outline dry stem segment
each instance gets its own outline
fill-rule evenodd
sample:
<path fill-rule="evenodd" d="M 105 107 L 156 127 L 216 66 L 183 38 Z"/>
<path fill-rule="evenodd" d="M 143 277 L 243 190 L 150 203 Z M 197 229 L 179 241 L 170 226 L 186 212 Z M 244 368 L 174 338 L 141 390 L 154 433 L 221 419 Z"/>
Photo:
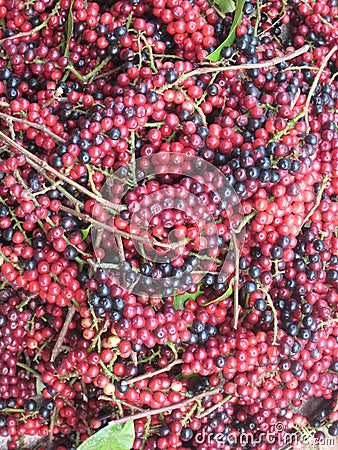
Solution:
<path fill-rule="evenodd" d="M 55 409 L 52 415 L 50 424 L 49 428 L 48 439 L 47 447 L 48 449 L 52 449 L 53 447 L 53 440 L 54 430 L 56 423 L 58 414 L 58 410 L 56 409 Z"/>
<path fill-rule="evenodd" d="M 72 302 L 68 306 L 68 311 L 63 325 L 58 338 L 53 349 L 51 356 L 51 361 L 53 362 L 60 352 L 65 337 L 68 331 L 71 322 L 75 313 L 75 308 Z"/>
<path fill-rule="evenodd" d="M 315 203 L 304 219 L 302 224 L 300 228 L 302 228 L 308 221 L 319 206 L 325 189 L 329 178 L 328 175 L 325 175 L 323 179 L 322 184 L 317 194 Z"/>
<path fill-rule="evenodd" d="M 216 404 L 204 411 L 196 415 L 196 418 L 199 419 L 203 418 L 203 417 L 207 416 L 217 409 L 225 403 L 229 401 L 232 397 L 231 395 L 226 396 L 221 402 Z"/>
<path fill-rule="evenodd" d="M 271 308 L 273 314 L 274 330 L 274 335 L 272 345 L 277 345 L 278 322 L 278 318 L 277 311 L 275 307 L 272 299 L 269 293 L 265 287 L 261 284 L 260 283 L 260 288 L 263 293 L 265 294 L 267 303 L 270 308 Z"/>
<path fill-rule="evenodd" d="M 244 70 L 265 68 L 270 67 L 295 58 L 301 55 L 309 50 L 309 45 L 305 45 L 298 49 L 283 56 L 277 57 L 270 60 L 258 63 L 252 63 L 237 65 L 230 66 L 228 67 L 224 66 L 220 67 L 203 67 L 192 71 L 183 75 L 183 80 L 191 77 L 196 75 L 200 75 L 204 73 L 209 73 L 226 71 L 235 70 Z"/>
<path fill-rule="evenodd" d="M 131 420 L 137 420 L 146 417 L 168 412 L 178 409 L 182 408 L 191 403 L 206 397 L 214 395 L 220 392 L 222 388 L 217 388 L 210 391 L 206 391 L 202 393 L 178 403 L 169 406 L 156 409 L 149 410 L 132 415 L 127 416 L 111 421 L 110 425 L 122 424 Z"/>
<path fill-rule="evenodd" d="M 0 139 L 2 140 L 22 154 L 26 157 L 28 163 L 32 161 L 43 169 L 51 173 L 68 184 L 73 186 L 80 192 L 89 197 L 93 199 L 107 208 L 112 210 L 117 211 L 121 210 L 121 206 L 114 204 L 107 200 L 103 198 L 98 196 L 79 184 L 50 166 L 47 162 L 43 161 L 38 157 L 27 150 L 21 145 L 17 143 L 2 132 L 0 130 Z"/>
<path fill-rule="evenodd" d="M 139 381 L 141 381 L 145 379 L 151 378 L 165 372 L 169 371 L 173 367 L 179 364 L 182 364 L 184 360 L 178 359 L 169 364 L 165 367 L 156 371 L 143 374 L 131 379 L 122 381 L 121 384 L 124 385 L 128 385 L 133 384 Z"/>
<path fill-rule="evenodd" d="M 142 412 L 144 411 L 144 409 L 136 405 L 133 405 L 126 401 L 121 399 L 117 399 L 118 402 L 127 407 L 130 409 L 133 409 Z M 105 395 L 100 395 L 98 399 L 99 400 L 103 400 L 111 402 L 116 402 L 116 400 L 112 398 Z M 100 420 L 111 417 L 111 414 L 105 414 L 105 416 L 100 416 Z"/>
<path fill-rule="evenodd" d="M 30 127 L 34 128 L 47 134 L 51 137 L 56 141 L 60 142 L 61 144 L 65 144 L 66 140 L 62 138 L 53 132 L 51 131 L 44 125 L 37 124 L 28 120 L 9 115 L 4 113 L 0 113 L 0 118 L 2 118 L 6 121 L 16 122 L 22 124 L 26 125 Z"/>
<path fill-rule="evenodd" d="M 309 92 L 307 96 L 306 101 L 304 108 L 305 112 L 305 121 L 308 128 L 309 128 L 309 116 L 308 118 L 309 112 L 309 107 L 311 99 L 318 84 L 321 75 L 330 59 L 334 53 L 338 50 L 338 46 L 336 45 L 335 45 L 326 56 L 323 60 L 312 84 Z"/>
<path fill-rule="evenodd" d="M 46 19 L 46 20 L 36 27 L 26 32 L 22 32 L 8 36 L 7 37 L 0 40 L 0 45 L 4 42 L 8 40 L 11 40 L 20 38 L 30 36 L 44 28 L 48 26 L 48 22 L 51 17 L 57 13 L 60 7 L 60 2 L 57 2 L 51 13 L 50 13 Z"/>
<path fill-rule="evenodd" d="M 133 239 L 133 240 L 147 243 L 155 245 L 159 247 L 168 248 L 172 249 L 176 246 L 182 245 L 182 243 L 178 243 L 174 245 L 170 244 L 163 243 L 152 239 L 148 239 L 141 236 L 130 234 L 117 229 L 117 228 L 107 225 L 98 221 L 94 219 L 90 216 L 76 211 L 70 208 L 61 205 L 60 210 L 71 214 L 77 217 L 98 227 L 100 227 L 106 230 L 116 234 L 127 239 Z"/>

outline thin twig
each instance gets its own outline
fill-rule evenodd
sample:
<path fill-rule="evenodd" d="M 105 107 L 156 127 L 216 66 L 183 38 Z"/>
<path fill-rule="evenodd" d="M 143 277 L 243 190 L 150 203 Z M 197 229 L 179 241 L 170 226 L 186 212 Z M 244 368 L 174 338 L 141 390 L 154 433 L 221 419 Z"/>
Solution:
<path fill-rule="evenodd" d="M 104 324 L 102 328 L 100 330 L 96 335 L 92 341 L 91 344 L 88 349 L 88 353 L 90 353 L 95 347 L 102 335 L 103 334 L 107 331 L 108 328 L 109 320 L 107 319 Z M 98 349 L 100 353 L 101 350 L 102 349 Z"/>
<path fill-rule="evenodd" d="M 24 369 L 26 371 L 34 375 L 36 378 L 41 379 L 41 378 L 40 374 L 26 364 L 23 363 L 19 361 L 16 363 L 16 367 L 17 366 Z"/>
<path fill-rule="evenodd" d="M 59 210 L 72 214 L 77 217 L 98 227 L 100 227 L 127 239 L 132 239 L 136 241 L 144 242 L 152 244 L 161 247 L 165 248 L 169 248 L 173 249 L 183 244 L 179 242 L 175 244 L 164 243 L 153 239 L 148 239 L 144 237 L 130 234 L 126 232 L 120 230 L 112 226 L 107 225 L 98 221 L 94 219 L 88 215 L 74 210 L 65 206 L 61 205 Z"/>
<path fill-rule="evenodd" d="M 115 420 L 111 421 L 110 424 L 111 425 L 121 424 L 129 421 L 130 420 L 137 420 L 146 417 L 168 412 L 178 409 L 180 409 L 191 403 L 208 396 L 212 396 L 220 392 L 222 388 L 217 388 L 210 391 L 206 391 L 193 397 L 187 399 L 179 403 L 164 407 L 161 408 L 148 410 L 132 415 L 125 416 Z"/>
<path fill-rule="evenodd" d="M 142 412 L 146 411 L 142 408 L 136 405 L 133 405 L 124 400 L 120 399 L 114 399 L 105 395 L 100 395 L 98 399 L 99 400 L 103 400 L 111 402 L 118 402 L 127 407 L 131 409 L 134 409 Z M 111 415 L 107 416 L 110 417 L 111 417 Z M 99 418 L 102 420 L 102 417 Z"/>
<path fill-rule="evenodd" d="M 134 366 L 138 366 L 138 363 L 137 352 L 133 350 L 131 352 L 131 359 L 133 363 Z"/>
<path fill-rule="evenodd" d="M 255 210 L 254 211 L 244 217 L 244 218 L 239 225 L 237 229 L 234 230 L 236 234 L 239 234 L 250 220 L 258 214 L 258 212 L 259 211 Z"/>
<path fill-rule="evenodd" d="M 53 448 L 53 434 L 56 423 L 57 418 L 58 416 L 59 410 L 56 408 L 53 413 L 51 419 L 49 429 L 48 437 L 48 441 L 47 448 L 49 449 Z"/>
<path fill-rule="evenodd" d="M 335 45 L 326 56 L 323 60 L 321 65 L 312 84 L 309 92 L 307 96 L 306 101 L 304 108 L 305 112 L 305 121 L 308 128 L 309 128 L 309 107 L 311 100 L 311 99 L 318 84 L 319 80 L 320 77 L 332 55 L 337 51 L 338 47 L 337 45 Z"/>
<path fill-rule="evenodd" d="M 0 113 L 0 118 L 2 118 L 6 121 L 10 120 L 14 122 L 20 123 L 37 129 L 47 134 L 51 137 L 56 141 L 60 142 L 61 144 L 65 144 L 67 141 L 56 134 L 50 130 L 44 125 L 37 124 L 28 120 L 9 115 L 4 113 Z"/>
<path fill-rule="evenodd" d="M 274 336 L 273 340 L 272 345 L 277 345 L 278 322 L 278 320 L 277 311 L 275 307 L 272 299 L 269 293 L 265 287 L 260 283 L 259 283 L 261 291 L 265 294 L 266 298 L 266 300 L 271 309 L 273 314 L 274 328 Z"/>
<path fill-rule="evenodd" d="M 258 38 L 263 36 L 267 35 L 269 31 L 275 27 L 279 22 L 281 22 L 285 15 L 286 14 L 284 14 L 280 16 L 275 22 L 271 23 L 271 25 L 267 28 L 260 32 L 257 36 Z"/>
<path fill-rule="evenodd" d="M 55 180 L 48 176 L 42 168 L 28 157 L 26 157 L 27 162 L 35 171 L 43 176 L 45 180 L 49 182 L 51 185 L 51 189 L 56 189 L 72 202 L 77 209 L 79 206 L 83 206 L 81 201 L 76 198 L 71 194 L 62 186 L 60 185 L 61 181 L 56 182 Z M 41 194 L 41 192 L 30 195 L 34 200 L 37 195 L 35 194 Z"/>
<path fill-rule="evenodd" d="M 65 337 L 68 331 L 71 322 L 75 313 L 75 308 L 72 302 L 68 306 L 68 311 L 63 325 L 57 340 L 51 354 L 51 361 L 53 362 L 60 352 Z"/>
<path fill-rule="evenodd" d="M 116 235 L 116 240 L 117 248 L 120 260 L 121 261 L 125 261 L 124 247 L 123 244 L 121 235 Z"/>
<path fill-rule="evenodd" d="M 257 36 L 258 32 L 258 28 L 261 21 L 260 6 L 260 1 L 258 0 L 256 0 L 256 18 L 254 30 L 254 36 L 258 37 Z"/>
<path fill-rule="evenodd" d="M 196 415 L 196 419 L 200 419 L 206 416 L 207 416 L 215 410 L 217 409 L 225 403 L 229 401 L 232 397 L 231 395 L 228 395 L 220 402 L 216 404 L 204 411 Z"/>
<path fill-rule="evenodd" d="M 230 70 L 244 70 L 265 68 L 270 67 L 295 58 L 299 56 L 308 51 L 310 45 L 304 45 L 304 46 L 290 53 L 283 56 L 277 57 L 270 60 L 258 63 L 250 63 L 225 67 L 227 66 L 217 67 L 205 67 L 194 70 L 183 75 L 178 81 L 183 81 L 188 78 L 206 73 L 220 72 Z"/>
<path fill-rule="evenodd" d="M 121 205 L 117 205 L 112 203 L 106 199 L 99 197 L 95 194 L 84 187 L 63 174 L 52 167 L 45 161 L 43 161 L 38 157 L 27 150 L 21 145 L 17 143 L 2 132 L 0 130 L 0 139 L 2 140 L 14 148 L 26 157 L 28 164 L 30 160 L 45 170 L 53 174 L 58 178 L 75 187 L 78 191 L 100 203 L 109 209 L 120 211 L 121 209 Z"/>
<path fill-rule="evenodd" d="M 327 174 L 326 174 L 323 179 L 321 186 L 317 194 L 315 203 L 304 219 L 300 228 L 302 228 L 307 222 L 311 217 L 315 211 L 316 211 L 320 204 L 322 197 L 323 193 L 325 189 L 329 178 Z"/>
<path fill-rule="evenodd" d="M 94 245 L 94 249 L 98 249 L 102 241 L 103 233 L 104 229 L 102 228 L 101 228 L 97 231 L 97 235 L 96 235 L 93 243 Z"/>
<path fill-rule="evenodd" d="M 15 34 L 9 36 L 0 40 L 0 45 L 4 42 L 8 40 L 11 40 L 30 36 L 36 33 L 42 29 L 48 26 L 49 19 L 55 15 L 59 15 L 57 13 L 60 8 L 60 3 L 62 2 L 57 2 L 51 13 L 50 13 L 46 19 L 46 20 L 36 27 L 26 32 L 22 32 Z"/>
<path fill-rule="evenodd" d="M 177 359 L 169 364 L 165 367 L 156 371 L 143 374 L 131 379 L 127 380 L 123 380 L 120 385 L 128 385 L 136 383 L 136 382 L 141 381 L 145 379 L 151 378 L 158 375 L 162 373 L 164 373 L 170 370 L 175 366 L 183 363 L 183 360 L 179 359 Z"/>

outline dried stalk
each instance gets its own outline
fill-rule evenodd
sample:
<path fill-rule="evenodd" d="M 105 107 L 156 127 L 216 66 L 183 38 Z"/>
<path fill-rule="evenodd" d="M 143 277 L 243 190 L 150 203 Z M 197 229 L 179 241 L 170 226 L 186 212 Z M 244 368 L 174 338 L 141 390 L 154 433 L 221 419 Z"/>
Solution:
<path fill-rule="evenodd" d="M 151 416 L 168 412 L 172 411 L 176 409 L 180 409 L 193 402 L 195 402 L 205 397 L 214 395 L 220 392 L 222 388 L 217 388 L 210 391 L 206 391 L 193 397 L 187 399 L 179 403 L 175 404 L 169 406 L 156 409 L 147 410 L 133 415 L 125 416 L 110 422 L 110 425 L 122 424 L 131 420 L 136 420 Z"/>
<path fill-rule="evenodd" d="M 144 409 L 136 405 L 133 405 L 126 401 L 121 399 L 114 399 L 105 395 L 100 395 L 98 399 L 99 400 L 103 400 L 111 402 L 118 402 L 127 407 L 130 409 L 134 409 L 139 411 L 143 413 Z M 111 415 L 106 415 L 105 419 L 106 418 L 111 417 Z M 101 421 L 103 418 L 104 417 L 100 417 Z"/>
<path fill-rule="evenodd" d="M 127 239 L 131 239 L 142 242 L 150 243 L 157 246 L 166 248 L 170 248 L 172 249 L 178 246 L 182 245 L 182 243 L 170 244 L 163 243 L 159 241 L 152 239 L 148 239 L 141 236 L 129 234 L 129 233 L 119 230 L 112 226 L 107 225 L 98 221 L 94 219 L 90 216 L 86 214 L 78 212 L 70 208 L 61 205 L 60 210 L 71 214 L 77 217 L 98 227 L 100 227 L 106 230 L 116 234 Z"/>
<path fill-rule="evenodd" d="M 55 359 L 59 354 L 65 337 L 68 331 L 69 327 L 70 324 L 74 316 L 75 312 L 75 307 L 73 303 L 68 304 L 68 311 L 63 325 L 57 340 L 51 354 L 51 361 L 53 362 Z"/>
<path fill-rule="evenodd" d="M 43 132 L 47 134 L 51 137 L 56 141 L 60 142 L 61 144 L 65 144 L 66 140 L 62 138 L 50 130 L 44 125 L 37 124 L 28 120 L 9 115 L 4 113 L 0 113 L 0 118 L 2 118 L 6 121 L 8 121 L 20 123 L 31 127 Z"/>
<path fill-rule="evenodd" d="M 217 409 L 225 403 L 229 401 L 232 397 L 231 395 L 228 395 L 220 402 L 216 404 L 204 411 L 196 415 L 196 418 L 199 419 L 203 418 L 203 417 L 207 416 Z"/>
<path fill-rule="evenodd" d="M 315 202 L 313 206 L 308 213 L 304 219 L 300 229 L 305 225 L 319 206 L 325 189 L 329 178 L 328 175 L 325 175 L 322 182 L 321 186 L 317 194 Z"/>
<path fill-rule="evenodd" d="M 182 361 L 184 360 L 178 359 L 167 365 L 166 367 L 153 372 L 150 372 L 143 374 L 131 379 L 122 381 L 120 385 L 129 385 L 141 381 L 145 379 L 151 378 L 165 372 L 169 371 L 173 367 L 184 362 Z"/>
<path fill-rule="evenodd" d="M 332 55 L 337 51 L 338 47 L 337 45 L 335 45 L 326 56 L 323 60 L 318 71 L 309 91 L 304 108 L 305 112 L 305 121 L 308 128 L 309 128 L 309 107 L 311 99 L 318 84 L 320 77 Z"/>
<path fill-rule="evenodd" d="M 0 130 L 0 139 L 4 141 L 26 157 L 28 163 L 32 161 L 43 169 L 51 173 L 68 184 L 73 186 L 80 192 L 89 197 L 93 199 L 107 208 L 115 211 L 119 211 L 122 209 L 121 205 L 116 205 L 105 199 L 96 195 L 84 187 L 58 171 L 49 165 L 47 162 L 43 161 L 38 157 L 27 150 L 21 145 L 17 143 L 2 132 Z"/>
<path fill-rule="evenodd" d="M 179 81 L 183 81 L 188 78 L 206 73 L 210 73 L 219 72 L 230 70 L 244 70 L 265 68 L 278 65 L 279 64 L 295 58 L 301 55 L 309 50 L 309 45 L 305 45 L 298 49 L 283 56 L 277 57 L 270 60 L 258 63 L 250 63 L 225 67 L 226 66 L 218 67 L 203 67 L 192 71 L 183 75 Z"/>

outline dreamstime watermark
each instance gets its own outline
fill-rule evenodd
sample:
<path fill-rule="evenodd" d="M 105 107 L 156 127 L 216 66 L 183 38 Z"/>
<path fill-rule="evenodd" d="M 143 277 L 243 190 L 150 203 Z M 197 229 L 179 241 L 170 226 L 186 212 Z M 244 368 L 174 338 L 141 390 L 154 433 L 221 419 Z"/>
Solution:
<path fill-rule="evenodd" d="M 205 430 L 197 433 L 195 437 L 196 444 L 217 445 L 219 449 L 229 446 L 234 447 L 239 445 L 247 447 L 247 446 L 254 447 L 261 443 L 272 444 L 278 445 L 279 448 L 289 447 L 306 448 L 310 449 L 315 448 L 319 448 L 323 446 L 331 447 L 336 450 L 338 444 L 338 440 L 336 437 L 328 436 L 321 438 L 316 438 L 312 433 L 301 435 L 296 432 L 292 432 L 285 430 L 285 424 L 278 422 L 274 425 L 273 429 L 264 433 L 262 432 L 253 434 L 249 433 L 241 434 L 242 433 L 231 432 L 227 434 L 221 433 L 206 433 Z"/>
<path fill-rule="evenodd" d="M 178 290 L 183 293 L 210 272 L 210 262 L 217 261 L 218 270 L 213 274 L 217 283 L 225 283 L 234 270 L 235 264 L 235 255 L 241 252 L 245 238 L 244 216 L 240 200 L 227 178 L 217 167 L 198 157 L 174 153 L 161 153 L 135 159 L 129 170 L 122 166 L 108 178 L 100 193 L 104 199 L 120 208 L 129 206 L 118 213 L 112 209 L 106 208 L 102 212 L 102 202 L 95 204 L 93 210 L 93 217 L 107 227 L 96 225 L 92 227 L 92 240 L 95 254 L 101 267 L 111 272 L 118 284 L 134 294 L 163 295 L 172 295 Z M 129 266 L 124 260 L 127 253 L 133 257 L 136 251 L 143 263 L 152 263 L 152 273 Z M 227 244 L 223 241 L 220 222 L 224 222 L 227 235 Z M 182 265 L 174 263 L 180 259 L 189 263 Z M 120 221 L 115 219 L 120 214 Z"/>

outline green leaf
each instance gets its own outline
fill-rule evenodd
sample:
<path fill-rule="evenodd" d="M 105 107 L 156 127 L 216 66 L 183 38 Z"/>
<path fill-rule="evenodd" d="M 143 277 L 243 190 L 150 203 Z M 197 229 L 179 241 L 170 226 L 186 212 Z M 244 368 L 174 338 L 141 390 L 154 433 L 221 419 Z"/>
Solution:
<path fill-rule="evenodd" d="M 177 310 L 184 310 L 184 305 L 186 301 L 192 299 L 192 300 L 196 300 L 203 292 L 199 288 L 196 293 L 193 294 L 187 293 L 180 295 L 182 294 L 176 294 L 174 298 L 174 308 Z"/>
<path fill-rule="evenodd" d="M 224 48 L 229 47 L 234 41 L 236 37 L 236 30 L 237 28 L 240 24 L 242 20 L 242 14 L 245 1 L 246 0 L 237 0 L 235 13 L 232 25 L 228 36 L 224 42 L 213 52 L 207 57 L 208 60 L 215 61 L 219 61 L 221 58 L 221 53 L 223 49 Z"/>
<path fill-rule="evenodd" d="M 230 13 L 236 10 L 235 1 L 233 0 L 214 0 L 214 3 L 219 6 L 220 10 L 226 13 Z"/>
<path fill-rule="evenodd" d="M 37 377 L 36 380 L 36 391 L 37 395 L 41 395 L 44 388 L 46 388 L 46 385 L 42 382 L 40 378 Z"/>
<path fill-rule="evenodd" d="M 73 34 L 74 25 L 73 14 L 73 8 L 74 0 L 72 0 L 70 6 L 67 19 L 66 30 L 66 36 L 67 40 L 66 43 L 64 56 L 65 55 L 68 59 L 69 55 L 69 45 L 71 38 Z"/>
<path fill-rule="evenodd" d="M 231 284 L 227 287 L 229 288 L 219 297 L 203 304 L 203 306 L 207 306 L 211 304 L 220 302 L 226 299 L 232 295 L 233 293 L 233 288 Z"/>
<path fill-rule="evenodd" d="M 81 230 L 83 239 L 86 239 L 87 238 L 91 228 L 91 224 L 88 228 L 84 229 Z"/>
<path fill-rule="evenodd" d="M 197 378 L 200 376 L 196 374 L 187 375 L 183 375 L 179 374 L 178 377 L 180 379 L 186 379 Z"/>
<path fill-rule="evenodd" d="M 91 436 L 79 446 L 77 450 L 131 450 L 135 439 L 135 435 L 134 424 L 132 420 L 131 420 L 123 424 L 109 424 Z"/>

